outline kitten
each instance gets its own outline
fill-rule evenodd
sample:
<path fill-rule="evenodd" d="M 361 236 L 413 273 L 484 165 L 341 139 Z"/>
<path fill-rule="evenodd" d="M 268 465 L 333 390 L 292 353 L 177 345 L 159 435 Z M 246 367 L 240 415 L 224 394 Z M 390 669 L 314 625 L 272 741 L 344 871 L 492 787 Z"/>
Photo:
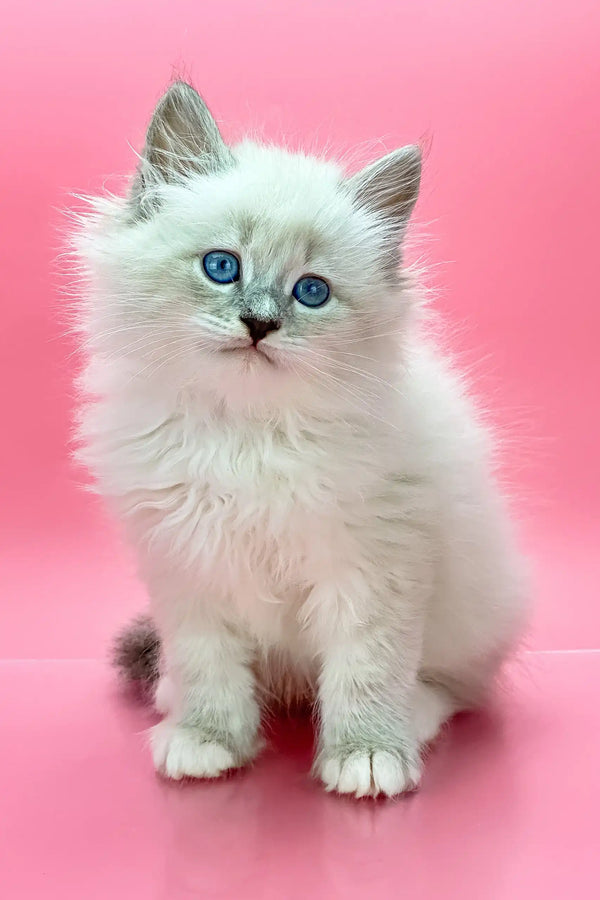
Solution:
<path fill-rule="evenodd" d="M 357 795 L 396 795 L 419 784 L 422 750 L 454 712 L 481 703 L 520 630 L 524 607 L 519 559 L 491 472 L 489 441 L 456 377 L 423 335 L 414 290 L 402 263 L 401 246 L 419 188 L 421 159 L 414 145 L 392 152 L 349 178 L 333 163 L 250 142 L 229 148 L 200 96 L 186 83 L 174 83 L 155 110 L 129 197 L 94 200 L 75 241 L 87 276 L 81 317 L 87 353 L 80 424 L 81 456 L 133 542 L 150 598 L 151 614 L 119 639 L 118 661 L 132 675 L 155 682 L 155 703 L 165 719 L 151 732 L 156 770 L 172 778 L 213 777 L 253 760 L 260 747 L 261 705 L 315 698 L 319 741 L 313 770 L 327 789 Z"/>

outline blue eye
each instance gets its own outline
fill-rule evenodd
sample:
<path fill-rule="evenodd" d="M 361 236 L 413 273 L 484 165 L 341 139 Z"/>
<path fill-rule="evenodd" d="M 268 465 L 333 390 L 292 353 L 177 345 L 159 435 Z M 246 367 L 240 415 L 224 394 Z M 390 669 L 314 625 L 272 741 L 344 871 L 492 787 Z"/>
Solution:
<path fill-rule="evenodd" d="M 292 290 L 293 295 L 299 302 L 308 307 L 315 308 L 323 305 L 328 301 L 330 294 L 330 289 L 328 284 L 322 279 L 312 276 L 305 276 L 297 281 Z"/>
<path fill-rule="evenodd" d="M 210 279 L 221 284 L 228 284 L 239 280 L 240 268 L 239 260 L 231 253 L 224 251 L 213 251 L 206 254 L 203 259 L 203 267 L 205 272 Z"/>

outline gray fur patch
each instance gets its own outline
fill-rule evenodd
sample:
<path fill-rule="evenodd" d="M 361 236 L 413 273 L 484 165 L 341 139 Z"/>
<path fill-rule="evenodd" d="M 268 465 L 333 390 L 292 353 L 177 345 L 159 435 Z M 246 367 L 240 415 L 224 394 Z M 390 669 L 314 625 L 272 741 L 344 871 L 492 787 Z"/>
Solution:
<path fill-rule="evenodd" d="M 125 627 L 115 638 L 111 655 L 112 664 L 117 670 L 122 680 L 127 683 L 135 683 L 144 688 L 151 688 L 159 678 L 160 650 L 160 639 L 153 621 L 148 615 L 140 615 Z"/>

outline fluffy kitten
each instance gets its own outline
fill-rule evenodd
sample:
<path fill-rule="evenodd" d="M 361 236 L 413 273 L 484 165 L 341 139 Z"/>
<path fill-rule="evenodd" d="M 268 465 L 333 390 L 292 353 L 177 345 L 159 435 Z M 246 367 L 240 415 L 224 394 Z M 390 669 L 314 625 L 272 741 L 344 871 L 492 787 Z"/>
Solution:
<path fill-rule="evenodd" d="M 80 416 L 81 455 L 134 543 L 150 597 L 151 619 L 120 641 L 120 661 L 134 675 L 157 679 L 155 701 L 165 718 L 151 733 L 155 767 L 169 777 L 213 777 L 251 761 L 260 747 L 261 704 L 314 696 L 318 713 L 318 745 L 314 770 L 328 790 L 363 795 L 396 795 L 417 785 L 421 772 L 420 751 L 452 713 L 481 701 L 515 639 L 523 613 L 520 568 L 491 472 L 488 439 L 458 381 L 420 332 L 416 303 L 399 251 L 420 183 L 420 151 L 411 145 L 388 155 L 349 178 L 333 163 L 249 142 L 229 149 L 203 101 L 191 86 L 176 82 L 158 104 L 129 197 L 94 200 L 76 242 L 87 276 L 82 318 L 88 356 L 82 385 L 88 399 Z"/>

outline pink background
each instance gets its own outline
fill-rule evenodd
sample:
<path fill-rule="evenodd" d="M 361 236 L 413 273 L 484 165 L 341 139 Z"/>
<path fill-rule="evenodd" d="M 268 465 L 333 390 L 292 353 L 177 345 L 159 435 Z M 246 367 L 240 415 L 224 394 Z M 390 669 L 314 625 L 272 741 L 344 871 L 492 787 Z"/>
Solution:
<path fill-rule="evenodd" d="M 346 150 L 380 139 L 387 148 L 423 138 L 430 143 L 415 228 L 451 339 L 474 378 L 476 388 L 506 436 L 504 470 L 534 563 L 535 614 L 529 641 L 531 650 L 592 650 L 600 647 L 598 509 L 600 504 L 598 392 L 600 388 L 598 255 L 600 195 L 600 4 L 595 0 L 255 0 L 95 2 L 4 0 L 0 41 L 1 126 L 0 153 L 1 286 L 0 375 L 4 396 L 0 453 L 3 488 L 0 507 L 2 600 L 0 658 L 73 661 L 70 668 L 2 668 L 12 686 L 22 684 L 29 707 L 13 692 L 8 704 L 16 734 L 41 741 L 35 722 L 47 721 L 46 740 L 52 745 L 52 727 L 81 728 L 110 743 L 112 713 L 105 711 L 92 724 L 70 713 L 79 682 L 102 707 L 110 680 L 98 666 L 114 628 L 145 602 L 131 563 L 97 502 L 77 489 L 66 451 L 72 402 L 73 347 L 60 322 L 60 213 L 71 191 L 91 192 L 118 185 L 118 176 L 131 170 L 149 112 L 176 68 L 191 75 L 230 137 L 259 128 L 265 136 Z M 579 701 L 598 679 L 600 658 L 591 655 L 584 662 L 549 670 L 547 686 L 557 695 L 554 727 L 561 731 Z M 585 772 L 570 756 L 582 737 L 575 733 L 544 774 L 531 774 L 556 785 L 565 769 Z M 127 770 L 113 769 L 118 786 L 143 771 L 146 808 L 154 789 L 144 753 Z M 40 760 L 19 750 L 15 771 L 25 776 Z M 118 733 L 145 725 L 130 711 L 119 719 Z M 48 884 L 63 884 L 57 896 L 81 898 L 81 885 L 70 894 L 54 868 Z M 56 690 L 53 707 L 36 708 L 45 684 Z M 595 734 L 597 759 L 600 722 L 580 719 L 582 732 Z M 41 897 L 37 883 L 10 896 Z M 62 821 L 72 815 L 66 777 Z M 513 884 L 528 884 L 518 871 L 505 896 L 517 897 Z M 24 848 L 30 839 L 25 825 L 14 833 Z M 107 883 L 96 895 L 86 883 L 85 896 L 109 897 Z M 555 851 L 550 837 L 538 874 Z M 504 895 L 473 891 L 473 898 Z M 539 897 L 534 888 L 517 896 Z M 331 804 L 320 814 L 335 817 Z"/>

